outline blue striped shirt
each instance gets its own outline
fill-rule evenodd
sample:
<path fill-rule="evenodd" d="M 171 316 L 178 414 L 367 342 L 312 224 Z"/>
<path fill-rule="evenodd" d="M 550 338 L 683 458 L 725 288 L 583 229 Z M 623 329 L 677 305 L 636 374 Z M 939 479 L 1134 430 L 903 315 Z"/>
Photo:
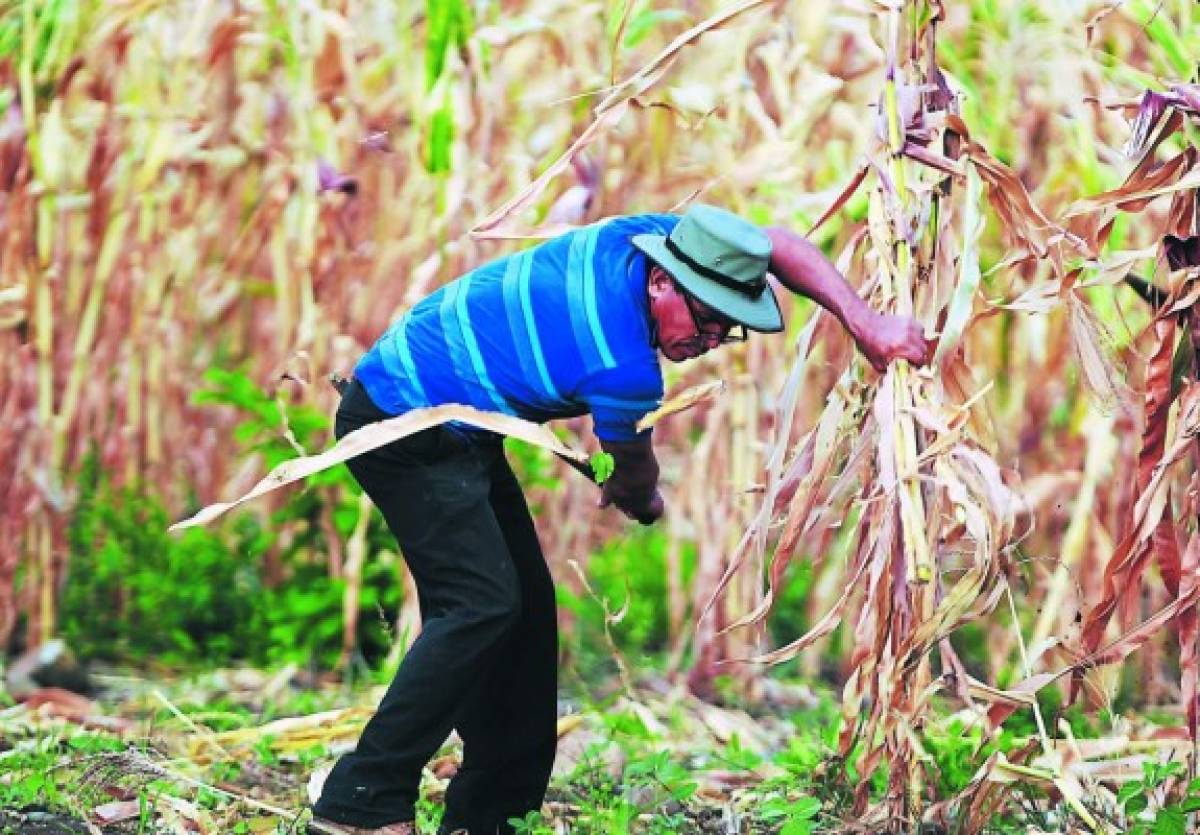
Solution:
<path fill-rule="evenodd" d="M 396 415 L 417 408 L 456 402 L 537 422 L 592 413 L 596 435 L 603 440 L 632 440 L 637 420 L 660 404 L 664 388 L 656 348 L 652 347 L 646 286 L 647 258 L 629 242 L 641 233 L 668 234 L 679 219 L 673 215 L 635 215 L 595 224 L 479 267 L 432 293 L 396 322 L 360 360 L 354 372 L 380 410 Z"/>

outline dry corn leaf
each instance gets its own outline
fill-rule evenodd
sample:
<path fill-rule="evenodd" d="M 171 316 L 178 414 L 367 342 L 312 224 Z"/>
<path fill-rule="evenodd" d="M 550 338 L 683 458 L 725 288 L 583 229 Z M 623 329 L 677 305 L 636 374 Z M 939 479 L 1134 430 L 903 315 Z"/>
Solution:
<path fill-rule="evenodd" d="M 1089 388 L 1103 407 L 1110 410 L 1124 407 L 1132 398 L 1113 357 L 1112 340 L 1092 310 L 1073 293 L 1067 293 L 1066 298 L 1069 314 L 1071 343 Z"/>
<path fill-rule="evenodd" d="M 969 318 L 981 278 L 979 263 L 979 238 L 984 226 L 984 219 L 980 210 L 982 182 L 974 165 L 967 161 L 966 166 L 967 185 L 962 224 L 962 251 L 960 257 L 959 272 L 933 361 L 934 366 L 940 365 L 944 357 L 957 347 Z"/>
<path fill-rule="evenodd" d="M 1198 714 L 1198 677 L 1200 673 L 1200 662 L 1197 657 L 1200 632 L 1200 611 L 1194 606 L 1184 608 L 1178 617 L 1179 631 L 1181 682 L 1181 700 L 1185 707 L 1185 713 L 1190 740 L 1196 740 L 1200 718 Z M 1181 568 L 1181 579 L 1178 593 L 1179 597 L 1196 599 L 1198 595 L 1197 586 L 1200 582 L 1200 535 L 1193 534 L 1184 553 Z"/>
<path fill-rule="evenodd" d="M 1123 633 L 1116 639 L 1098 650 L 1088 653 L 1085 658 L 1072 665 L 1069 670 L 1080 674 L 1092 668 L 1122 661 L 1156 635 L 1161 628 L 1187 609 L 1195 606 L 1200 598 L 1200 586 L 1193 581 L 1190 585 L 1187 596 L 1180 596 L 1134 628 Z"/>
<path fill-rule="evenodd" d="M 1182 456 L 1200 429 L 1200 392 L 1194 383 L 1180 395 L 1180 413 L 1170 454 L 1165 451 L 1171 387 L 1171 359 L 1174 349 L 1174 319 L 1166 318 L 1155 321 L 1157 342 L 1146 377 L 1146 409 L 1142 448 L 1137 469 L 1138 498 L 1134 510 L 1134 517 L 1127 533 L 1105 567 L 1102 597 L 1086 614 L 1082 632 L 1082 644 L 1085 651 L 1094 651 L 1099 645 L 1108 621 L 1120 602 L 1139 592 L 1141 575 L 1150 555 L 1150 544 L 1166 509 L 1166 492 L 1163 480 L 1167 468 Z"/>
<path fill-rule="evenodd" d="M 830 218 L 838 212 L 860 187 L 870 169 L 869 163 L 861 163 L 846 185 L 837 195 L 829 207 L 819 216 L 806 233 L 808 237 L 815 232 Z"/>
<path fill-rule="evenodd" d="M 1190 148 L 1157 167 L 1140 166 L 1134 170 L 1122 185 L 1113 190 L 1092 196 L 1076 204 L 1068 213 L 1069 217 L 1112 206 L 1128 211 L 1140 211 L 1147 201 L 1161 195 L 1200 187 L 1200 171 L 1195 170 L 1196 151 Z"/>
<path fill-rule="evenodd" d="M 674 39 L 648 63 L 624 81 L 596 106 L 596 114 L 603 114 L 612 108 L 619 106 L 623 101 L 643 94 L 659 80 L 683 48 L 696 42 L 703 34 L 720 28 L 747 11 L 767 4 L 771 0 L 742 0 L 714 14 L 682 33 Z"/>
<path fill-rule="evenodd" d="M 816 641 L 833 631 L 841 622 L 844 611 L 854 593 L 858 590 L 858 584 L 868 564 L 866 557 L 871 550 L 864 538 L 861 542 L 854 561 L 854 567 L 849 571 L 838 600 L 804 635 L 784 646 L 750 659 L 753 663 L 772 664 L 782 663 L 793 658 Z"/>
<path fill-rule="evenodd" d="M 652 427 L 666 417 L 686 410 L 705 400 L 711 399 L 724 392 L 726 387 L 723 380 L 716 380 L 689 387 L 682 392 L 667 399 L 656 409 L 648 413 L 637 422 L 636 429 L 640 432 Z"/>
<path fill-rule="evenodd" d="M 981 177 L 989 186 L 988 198 L 1001 220 L 1001 226 L 1015 243 L 1040 256 L 1045 256 L 1052 240 L 1068 236 L 1067 232 L 1049 219 L 1033 201 L 1023 183 L 1011 169 L 991 155 L 983 146 L 971 139 L 965 124 L 959 116 L 952 114 L 947 117 L 947 125 L 966 140 L 966 155 L 975 165 Z"/>
<path fill-rule="evenodd" d="M 559 158 L 549 165 L 536 179 L 520 192 L 486 217 L 470 230 L 471 237 L 482 239 L 500 239 L 551 238 L 565 233 L 577 227 L 570 224 L 558 222 L 547 223 L 533 229 L 523 230 L 514 224 L 519 215 L 537 200 L 552 180 L 568 168 L 576 156 L 602 136 L 620 121 L 629 107 L 629 101 L 623 101 L 598 116 Z"/>
<path fill-rule="evenodd" d="M 169 530 L 173 531 L 207 523 L 239 505 L 364 453 L 434 426 L 449 422 L 459 422 L 526 441 L 582 464 L 588 461 L 586 454 L 567 447 L 547 427 L 499 413 L 489 413 L 458 404 L 448 404 L 414 411 L 366 426 L 347 434 L 333 447 L 321 453 L 289 460 L 277 466 L 247 493 L 233 501 L 210 505 L 189 518 L 172 525 Z"/>

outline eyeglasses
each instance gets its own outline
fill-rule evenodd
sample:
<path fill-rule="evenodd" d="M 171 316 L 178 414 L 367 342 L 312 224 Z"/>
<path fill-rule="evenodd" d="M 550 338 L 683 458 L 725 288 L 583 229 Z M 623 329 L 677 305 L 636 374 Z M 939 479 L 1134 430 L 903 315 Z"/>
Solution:
<path fill-rule="evenodd" d="M 696 305 L 701 303 L 680 287 L 679 291 L 684 299 L 696 330 L 696 335 L 684 341 L 699 346 L 710 348 L 725 344 L 745 342 L 748 337 L 746 326 L 722 317 L 711 311 L 705 312 L 698 311 Z M 720 330 L 714 330 L 706 326 L 715 326 Z"/>

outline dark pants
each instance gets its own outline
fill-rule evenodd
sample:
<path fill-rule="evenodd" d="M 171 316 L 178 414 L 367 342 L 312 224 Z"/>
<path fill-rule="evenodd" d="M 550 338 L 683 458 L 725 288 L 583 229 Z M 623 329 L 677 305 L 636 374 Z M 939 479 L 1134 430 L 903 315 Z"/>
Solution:
<path fill-rule="evenodd" d="M 368 828 L 413 818 L 422 769 L 454 728 L 464 741 L 463 763 L 447 790 L 443 832 L 465 827 L 471 835 L 513 832 L 506 821 L 540 807 L 549 778 L 556 746 L 557 639 L 554 589 L 523 494 L 505 458 L 499 436 L 468 439 L 437 426 L 348 461 L 351 472 L 382 513 L 415 580 L 424 626 L 352 753 L 342 756 L 329 776 L 313 814 L 341 823 Z M 386 418 L 356 381 L 347 389 L 337 414 L 336 436 Z"/>

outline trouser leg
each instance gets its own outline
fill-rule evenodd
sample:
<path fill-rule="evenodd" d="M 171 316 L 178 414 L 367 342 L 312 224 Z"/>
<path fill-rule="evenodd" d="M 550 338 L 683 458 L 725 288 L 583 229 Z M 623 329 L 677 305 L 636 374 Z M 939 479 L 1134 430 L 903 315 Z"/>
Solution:
<path fill-rule="evenodd" d="M 436 428 L 348 461 L 352 473 L 383 513 L 419 588 L 424 626 L 353 751 L 338 760 L 314 809 L 315 815 L 351 825 L 371 827 L 413 818 L 422 769 L 450 732 L 461 701 L 491 667 L 521 614 L 520 580 L 490 501 L 490 463 L 502 453 L 465 443 L 446 430 Z M 369 421 L 366 404 L 355 414 L 352 390 L 339 413 L 338 435 Z"/>
<path fill-rule="evenodd" d="M 506 461 L 501 456 L 492 468 L 490 502 L 517 570 L 522 599 L 521 616 L 502 649 L 498 663 L 464 700 L 455 718 L 455 726 L 464 742 L 463 764 L 447 790 L 443 832 L 465 827 L 472 835 L 513 832 L 507 821 L 541 807 L 555 755 L 557 704 L 557 638 L 554 588 L 523 494 Z"/>

